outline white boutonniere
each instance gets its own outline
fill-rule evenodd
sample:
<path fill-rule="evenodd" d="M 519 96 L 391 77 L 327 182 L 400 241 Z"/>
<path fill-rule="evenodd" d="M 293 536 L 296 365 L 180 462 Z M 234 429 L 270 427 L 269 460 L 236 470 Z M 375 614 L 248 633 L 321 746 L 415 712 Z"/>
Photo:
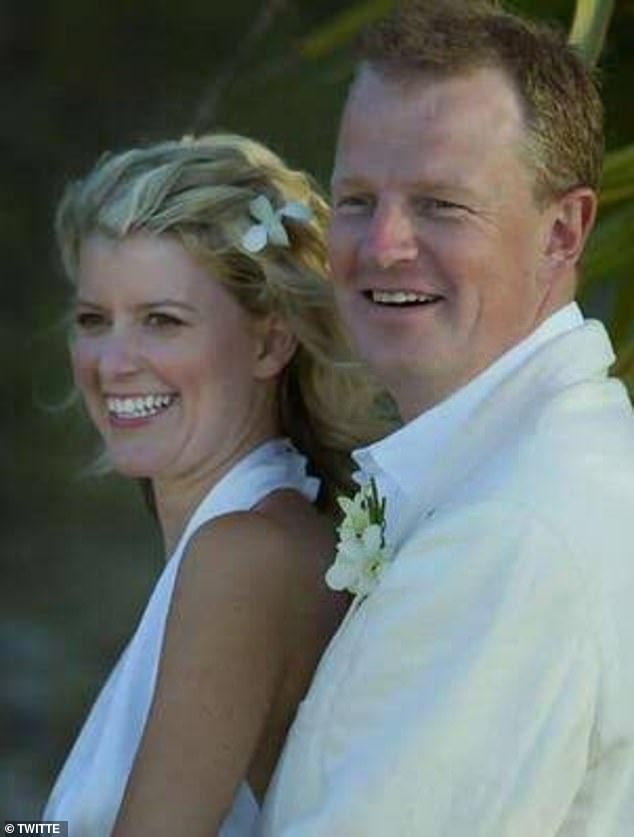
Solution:
<path fill-rule="evenodd" d="M 341 497 L 337 500 L 345 515 L 338 529 L 339 538 L 334 561 L 326 573 L 326 582 L 332 590 L 348 590 L 357 597 L 367 596 L 375 587 L 381 574 L 391 558 L 391 551 L 385 541 L 385 498 L 380 498 L 375 481 L 372 477 L 367 484 L 362 486 L 353 498 Z"/>

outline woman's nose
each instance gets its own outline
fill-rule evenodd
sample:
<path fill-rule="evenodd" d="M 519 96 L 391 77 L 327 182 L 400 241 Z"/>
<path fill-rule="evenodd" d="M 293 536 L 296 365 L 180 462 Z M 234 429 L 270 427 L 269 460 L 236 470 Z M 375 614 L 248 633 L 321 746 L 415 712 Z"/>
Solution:
<path fill-rule="evenodd" d="M 103 336 L 101 343 L 98 362 L 101 377 L 106 381 L 128 376 L 139 370 L 139 353 L 136 339 L 126 330 L 119 331 L 114 327 L 108 334 Z"/>

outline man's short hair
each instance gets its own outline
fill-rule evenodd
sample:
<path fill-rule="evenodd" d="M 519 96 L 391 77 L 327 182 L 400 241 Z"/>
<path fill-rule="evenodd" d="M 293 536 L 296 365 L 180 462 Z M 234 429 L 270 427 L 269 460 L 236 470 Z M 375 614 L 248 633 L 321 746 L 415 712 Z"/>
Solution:
<path fill-rule="evenodd" d="M 512 83 L 518 95 L 526 124 L 525 159 L 534 176 L 535 196 L 541 204 L 575 187 L 587 186 L 596 190 L 600 179 L 603 151 L 603 111 L 593 72 L 575 48 L 568 43 L 565 32 L 552 26 L 533 23 L 501 10 L 495 2 L 484 0 L 409 0 L 400 4 L 391 15 L 369 25 L 361 34 L 358 44 L 358 59 L 388 80 L 413 82 L 421 75 L 436 74 L 440 77 L 461 75 L 486 67 L 500 69 Z"/>

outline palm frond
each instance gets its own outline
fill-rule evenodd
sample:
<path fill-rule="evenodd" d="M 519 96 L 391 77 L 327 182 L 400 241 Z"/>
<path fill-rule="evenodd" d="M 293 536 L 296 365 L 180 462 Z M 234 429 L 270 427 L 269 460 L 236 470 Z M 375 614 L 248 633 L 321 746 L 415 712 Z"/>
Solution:
<path fill-rule="evenodd" d="M 614 9 L 614 0 L 576 0 L 575 14 L 569 36 L 570 42 L 577 46 L 588 62 L 592 65 L 596 62 L 602 50 L 610 20 Z"/>
<path fill-rule="evenodd" d="M 337 15 L 324 25 L 316 29 L 302 40 L 299 45 L 299 52 L 302 57 L 312 59 L 321 58 L 330 54 L 354 38 L 357 33 L 364 25 L 388 12 L 395 4 L 397 0 L 367 0 Z"/>

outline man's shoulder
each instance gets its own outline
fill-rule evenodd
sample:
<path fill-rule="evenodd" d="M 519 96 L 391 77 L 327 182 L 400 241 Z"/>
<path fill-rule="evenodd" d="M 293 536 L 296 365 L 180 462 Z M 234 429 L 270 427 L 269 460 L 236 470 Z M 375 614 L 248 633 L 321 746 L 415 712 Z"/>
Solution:
<path fill-rule="evenodd" d="M 624 481 L 627 494 L 634 491 L 634 414 L 625 389 L 617 379 L 602 379 L 580 382 L 552 393 L 535 404 L 523 414 L 516 416 L 515 424 L 491 442 L 486 454 L 457 489 L 457 496 L 497 496 L 522 501 L 544 511 L 577 501 L 583 503 L 592 494 L 600 504 L 602 496 L 611 496 L 610 486 L 619 474 L 619 483 Z"/>

